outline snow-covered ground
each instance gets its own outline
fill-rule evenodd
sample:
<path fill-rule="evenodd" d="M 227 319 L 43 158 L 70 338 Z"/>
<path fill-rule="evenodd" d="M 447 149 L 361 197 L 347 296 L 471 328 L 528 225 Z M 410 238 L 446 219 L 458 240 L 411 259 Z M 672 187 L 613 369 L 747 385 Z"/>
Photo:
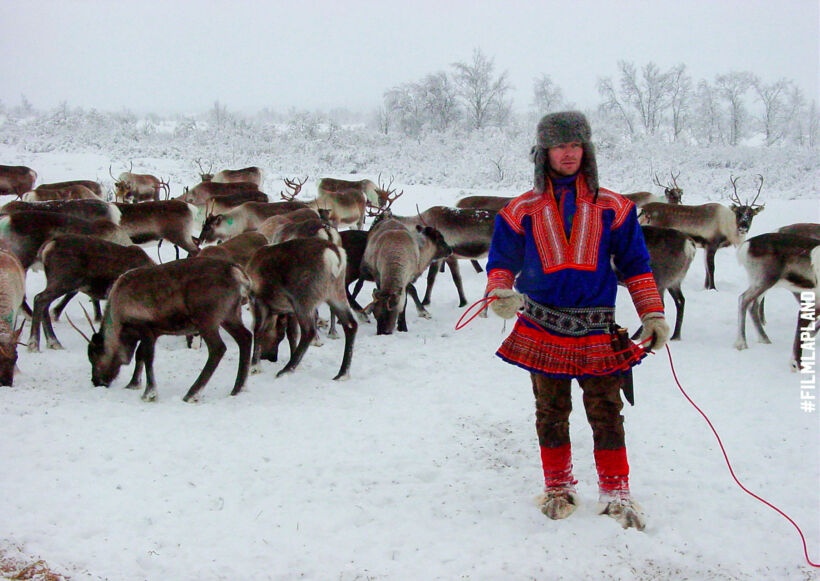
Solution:
<path fill-rule="evenodd" d="M 675 384 L 665 352 L 648 357 L 636 370 L 636 406 L 625 409 L 632 491 L 649 517 L 646 531 L 622 530 L 614 521 L 594 513 L 597 492 L 591 435 L 576 387 L 571 422 L 575 469 L 583 504 L 567 521 L 551 522 L 532 503 L 542 484 L 528 374 L 499 360 L 493 353 L 511 327 L 493 316 L 454 330 L 461 310 L 449 275 L 438 278 L 428 321 L 408 309 L 408 332 L 376 337 L 374 324 L 359 326 L 350 380 L 332 382 L 342 356 L 341 340 L 310 348 L 295 374 L 274 378 L 281 365 L 266 362 L 237 397 L 228 396 L 236 372 L 237 348 L 226 335 L 228 352 L 195 406 L 180 401 L 206 360 L 205 350 L 188 350 L 179 336 L 159 339 L 156 360 L 159 400 L 149 405 L 123 387 L 131 373 L 125 369 L 110 389 L 92 387 L 84 340 L 62 320 L 54 327 L 66 350 L 30 353 L 22 346 L 14 388 L 0 388 L 0 550 L 32 561 L 39 558 L 74 580 L 149 581 L 209 579 L 336 580 L 817 579 L 817 571 L 807 565 L 796 529 L 775 512 L 743 493 L 733 482 L 712 433 Z M 800 411 L 801 376 L 790 371 L 789 358 L 797 305 L 788 292 L 772 290 L 766 304 L 771 345 L 759 344 L 749 324 L 749 350 L 735 351 L 737 299 L 747 282 L 731 248 L 717 252 L 716 291 L 704 291 L 702 250 L 683 285 L 687 301 L 682 340 L 670 346 L 681 385 L 714 422 L 743 485 L 784 510 L 804 529 L 812 559 L 820 562 L 820 412 Z M 754 220 L 751 236 L 794 222 L 819 221 L 816 192 L 782 192 Z M 48 153 L 33 160 L 44 181 L 106 175 L 108 160 L 78 153 Z M 434 204 L 451 204 L 461 195 L 459 189 L 407 185 L 394 210 L 407 214 Z M 464 263 L 462 269 L 469 300 L 479 299 L 486 279 Z M 618 300 L 620 323 L 634 329 L 637 319 L 626 292 Z M 624 186 L 624 171 L 600 165 L 603 186 Z M 42 272 L 28 273 L 28 301 L 45 285 Z M 77 299 L 66 310 L 75 322 L 84 319 Z M 172 259 L 173 250 L 163 247 L 163 260 Z M 706 200 L 689 193 L 690 204 Z"/>

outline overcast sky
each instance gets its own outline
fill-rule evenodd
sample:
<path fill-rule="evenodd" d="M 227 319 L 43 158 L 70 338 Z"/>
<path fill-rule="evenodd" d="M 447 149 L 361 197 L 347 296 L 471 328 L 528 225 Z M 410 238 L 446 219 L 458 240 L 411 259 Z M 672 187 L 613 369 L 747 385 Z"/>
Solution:
<path fill-rule="evenodd" d="M 233 1 L 147 0 L 83 1 L 2 0 L 4 26 L 0 41 L 0 100 L 9 107 L 20 103 L 22 94 L 37 108 L 50 108 L 65 100 L 69 105 L 111 111 L 125 108 L 139 112 L 202 112 L 218 100 L 232 111 L 345 108 L 368 111 L 378 105 L 385 90 L 439 71 L 452 72 L 451 63 L 470 60 L 475 47 L 494 59 L 497 72 L 508 71 L 516 107 L 525 108 L 531 102 L 533 78 L 545 72 L 563 89 L 566 98 L 583 107 L 599 102 L 596 83 L 601 76 L 617 77 L 617 60 L 633 61 L 639 68 L 651 60 L 663 70 L 683 62 L 695 82 L 733 71 L 749 70 L 769 82 L 782 77 L 797 82 L 809 99 L 818 99 L 818 77 L 820 10 L 818 0 L 506 0 L 499 2 L 452 0 L 345 0 Z"/>

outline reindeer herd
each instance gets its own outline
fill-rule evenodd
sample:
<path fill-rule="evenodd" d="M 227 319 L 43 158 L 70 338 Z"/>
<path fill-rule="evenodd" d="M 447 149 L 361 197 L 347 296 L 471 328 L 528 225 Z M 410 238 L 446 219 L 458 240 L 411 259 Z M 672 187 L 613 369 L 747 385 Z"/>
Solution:
<path fill-rule="evenodd" d="M 32 319 L 27 350 L 39 352 L 41 328 L 49 349 L 62 349 L 53 326 L 68 301 L 81 292 L 92 298 L 99 330 L 86 312 L 90 338 L 72 320 L 68 322 L 87 339 L 93 385 L 110 385 L 122 366 L 135 362 L 129 388 L 146 386 L 141 398 L 149 402 L 157 397 L 153 365 L 156 340 L 164 335 L 199 336 L 208 350 L 207 362 L 183 399 L 194 402 L 227 351 L 219 332 L 222 328 L 239 346 L 239 365 L 231 395 L 241 392 L 249 373 L 259 372 L 261 360 L 277 361 L 280 341 L 288 339 L 290 357 L 277 375 L 295 371 L 310 345 L 318 340 L 318 306 L 327 304 L 331 313 L 328 336 L 337 337 L 336 322 L 341 324 L 344 336 L 343 358 L 334 380 L 349 376 L 358 324 L 374 316 L 378 335 L 408 330 L 405 312 L 409 296 L 420 317 L 427 317 L 435 277 L 448 266 L 462 307 L 467 305 L 458 260 L 470 260 L 478 273 L 489 249 L 496 214 L 512 197 L 468 195 L 452 207 L 436 205 L 408 216 L 394 215 L 390 207 L 404 192 L 372 180 L 348 181 L 331 178 L 318 179 L 314 200 L 297 199 L 308 178 L 286 180 L 278 202 L 260 190 L 263 174 L 257 166 L 211 174 L 198 159 L 201 182 L 171 199 L 169 181 L 128 171 L 114 178 L 113 202 L 105 201 L 100 183 L 84 180 L 34 186 L 38 173 L 24 166 L 0 166 L 0 193 L 17 196 L 0 209 L 0 385 L 12 384 L 22 326 L 20 312 Z M 707 289 L 715 289 L 714 260 L 716 250 L 729 245 L 738 247 L 738 259 L 748 273 L 750 286 L 739 298 L 737 349 L 746 348 L 745 321 L 748 312 L 763 342 L 767 342 L 763 295 L 775 285 L 786 286 L 799 298 L 802 291 L 817 289 L 820 272 L 820 224 L 797 224 L 743 241 L 754 217 L 765 206 L 756 204 L 764 184 L 761 177 L 753 200 L 741 203 L 734 176 L 731 208 L 718 203 L 684 206 L 676 175 L 664 186 L 655 175 L 655 184 L 665 190 L 663 199 L 645 191 L 627 195 L 637 206 L 660 295 L 668 290 L 677 308 L 673 339 L 680 339 L 685 300 L 680 288 L 699 246 L 705 249 Z M 25 272 L 35 264 L 42 265 L 47 284 L 28 307 L 25 295 Z M 166 241 L 177 248 L 177 260 L 163 264 L 151 258 L 140 244 Z M 375 283 L 371 301 L 363 308 L 356 299 L 366 280 Z M 427 289 L 421 300 L 413 283 L 427 270 Z M 250 307 L 253 323 L 249 330 L 242 321 L 243 305 Z M 792 365 L 800 361 L 800 333 L 793 346 Z M 374 218 L 369 229 L 363 230 L 366 217 Z M 179 248 L 189 255 L 179 260 Z"/>

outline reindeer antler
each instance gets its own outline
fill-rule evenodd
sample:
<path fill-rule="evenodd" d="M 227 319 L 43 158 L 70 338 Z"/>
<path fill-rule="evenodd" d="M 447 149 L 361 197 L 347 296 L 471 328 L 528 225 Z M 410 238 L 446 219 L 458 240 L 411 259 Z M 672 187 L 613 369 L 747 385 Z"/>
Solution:
<path fill-rule="evenodd" d="M 677 182 L 676 181 L 677 177 L 679 177 L 681 172 L 679 171 L 676 175 L 674 174 L 670 171 L 670 175 L 672 180 L 672 186 L 673 184 L 674 188 L 678 188 Z"/>
<path fill-rule="evenodd" d="M 737 191 L 737 186 L 736 186 L 738 179 L 739 181 L 740 176 L 736 177 L 730 175 L 730 181 L 732 184 L 734 192 L 731 197 L 730 200 L 734 203 L 738 205 L 743 205 L 739 198 Z"/>
<path fill-rule="evenodd" d="M 302 187 L 307 181 L 309 176 L 306 176 L 303 180 L 293 179 L 285 178 L 284 182 L 287 188 L 293 192 L 290 194 L 285 194 L 282 190 L 280 193 L 281 198 L 287 201 L 293 201 L 296 196 L 300 193 Z"/>
<path fill-rule="evenodd" d="M 763 176 L 759 173 L 757 176 L 760 182 L 758 189 L 758 191 L 755 197 L 749 205 L 753 207 L 755 206 L 755 203 L 759 196 L 763 186 L 764 180 Z M 765 202 L 764 204 L 760 205 L 760 207 L 761 207 L 765 206 Z"/>

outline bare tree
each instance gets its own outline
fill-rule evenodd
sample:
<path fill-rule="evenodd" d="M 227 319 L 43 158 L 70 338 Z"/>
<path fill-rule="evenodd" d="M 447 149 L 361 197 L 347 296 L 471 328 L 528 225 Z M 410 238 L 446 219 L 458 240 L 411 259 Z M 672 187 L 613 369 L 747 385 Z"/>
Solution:
<path fill-rule="evenodd" d="M 744 97 L 754 81 L 754 77 L 750 72 L 733 72 L 716 76 L 715 85 L 719 94 L 726 102 L 728 109 L 729 133 L 728 145 L 737 145 L 744 134 L 749 114 L 745 106 Z"/>
<path fill-rule="evenodd" d="M 610 78 L 606 77 L 598 80 L 598 91 L 604 100 L 599 106 L 604 112 L 617 115 L 625 124 L 631 137 L 635 133 L 633 121 L 630 114 L 625 105 L 621 102 Z"/>
<path fill-rule="evenodd" d="M 670 104 L 672 116 L 671 119 L 672 124 L 673 140 L 677 141 L 688 122 L 690 111 L 692 95 L 692 78 L 685 72 L 687 67 L 683 64 L 679 64 L 670 70 Z"/>
<path fill-rule="evenodd" d="M 424 123 L 424 105 L 419 93 L 418 86 L 412 83 L 406 83 L 386 91 L 383 98 L 385 107 L 389 112 L 401 132 L 406 135 L 415 137 L 420 134 Z"/>
<path fill-rule="evenodd" d="M 767 146 L 777 143 L 787 133 L 789 120 L 787 116 L 788 110 L 787 97 L 790 82 L 785 79 L 780 79 L 768 85 L 755 77 L 752 81 L 752 85 L 758 98 L 763 106 L 763 112 L 760 118 Z"/>
<path fill-rule="evenodd" d="M 564 99 L 562 90 L 552 79 L 548 74 L 542 74 L 533 81 L 533 99 L 532 106 L 535 111 L 540 115 L 556 111 L 564 107 Z"/>
<path fill-rule="evenodd" d="M 418 85 L 418 89 L 422 101 L 422 105 L 433 127 L 446 131 L 459 117 L 458 99 L 455 87 L 446 73 L 441 71 L 436 73 L 427 75 Z"/>
<path fill-rule="evenodd" d="M 646 134 L 654 136 L 661 124 L 663 112 L 671 102 L 671 73 L 662 73 L 655 63 L 649 62 L 642 68 L 639 78 L 635 65 L 625 61 L 619 61 L 618 66 L 621 72 L 621 78 L 620 82 L 622 99 L 636 111 Z"/>
<path fill-rule="evenodd" d="M 508 82 L 508 72 L 506 71 L 497 76 L 494 75 L 494 60 L 485 56 L 479 48 L 473 50 L 472 63 L 457 62 L 450 65 L 455 69 L 454 82 L 459 96 L 475 129 L 480 129 L 490 124 L 503 122 L 508 116 L 511 105 L 506 99 L 507 94 L 511 88 Z"/>
<path fill-rule="evenodd" d="M 698 85 L 696 97 L 696 118 L 695 127 L 696 133 L 699 139 L 709 144 L 724 143 L 725 139 L 723 126 L 724 126 L 719 100 L 716 89 L 706 81 L 701 81 Z"/>
<path fill-rule="evenodd" d="M 813 100 L 810 104 L 807 116 L 807 138 L 808 146 L 812 148 L 816 148 L 818 143 L 818 138 L 820 135 L 820 114 L 818 111 L 817 102 Z"/>

